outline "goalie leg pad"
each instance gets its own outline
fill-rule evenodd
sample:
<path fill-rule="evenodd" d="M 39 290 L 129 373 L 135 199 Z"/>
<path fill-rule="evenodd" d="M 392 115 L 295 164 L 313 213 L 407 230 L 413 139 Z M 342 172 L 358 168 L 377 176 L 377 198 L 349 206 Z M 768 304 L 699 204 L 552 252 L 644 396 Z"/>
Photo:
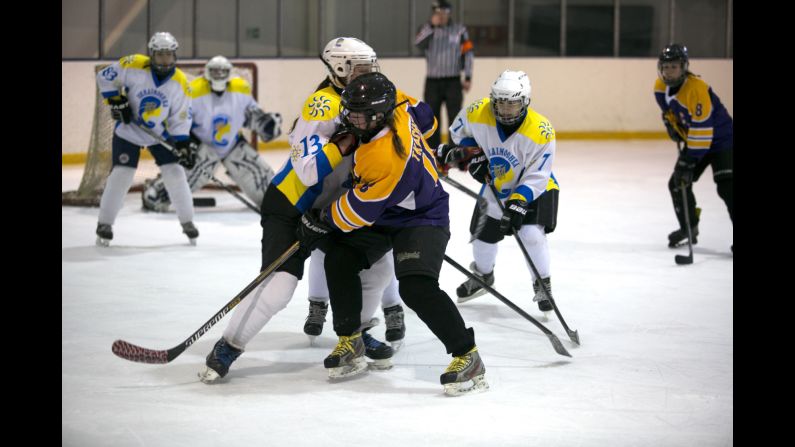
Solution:
<path fill-rule="evenodd" d="M 245 140 L 241 139 L 238 143 L 223 160 L 227 173 L 241 189 L 245 194 L 249 198 L 256 204 L 262 203 L 265 192 L 275 174 L 274 170 L 268 164 Z"/>

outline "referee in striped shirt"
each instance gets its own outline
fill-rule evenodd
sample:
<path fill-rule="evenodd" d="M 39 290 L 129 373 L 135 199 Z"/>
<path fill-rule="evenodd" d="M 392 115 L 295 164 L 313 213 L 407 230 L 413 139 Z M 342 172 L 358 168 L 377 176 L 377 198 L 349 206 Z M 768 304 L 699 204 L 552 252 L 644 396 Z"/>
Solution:
<path fill-rule="evenodd" d="M 452 120 L 460 111 L 463 99 L 463 92 L 468 92 L 471 86 L 471 81 L 474 55 L 472 50 L 473 46 L 464 25 L 450 21 L 451 5 L 447 0 L 439 0 L 432 3 L 432 14 L 430 21 L 421 26 L 415 38 L 415 45 L 424 51 L 427 62 L 427 71 L 424 92 L 424 100 L 431 108 L 440 125 L 441 110 L 442 102 L 446 105 L 448 120 Z M 441 131 L 434 133 L 427 141 L 430 147 L 434 149 L 440 144 Z M 464 70 L 464 79 L 462 82 L 460 74 Z"/>

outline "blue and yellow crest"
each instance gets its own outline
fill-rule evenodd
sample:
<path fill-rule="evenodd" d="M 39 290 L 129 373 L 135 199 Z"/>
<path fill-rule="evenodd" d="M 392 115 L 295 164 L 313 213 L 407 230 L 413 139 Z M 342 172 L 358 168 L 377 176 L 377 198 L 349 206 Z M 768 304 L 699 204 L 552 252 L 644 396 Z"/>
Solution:
<path fill-rule="evenodd" d="M 156 126 L 156 122 L 150 121 L 152 119 L 161 115 L 162 108 L 161 107 L 161 100 L 154 96 L 146 96 L 141 101 L 138 110 L 138 114 L 143 125 L 151 129 Z"/>
<path fill-rule="evenodd" d="M 222 147 L 227 145 L 230 141 L 226 137 L 230 132 L 231 128 L 229 115 L 219 114 L 212 119 L 212 136 L 214 145 Z"/>

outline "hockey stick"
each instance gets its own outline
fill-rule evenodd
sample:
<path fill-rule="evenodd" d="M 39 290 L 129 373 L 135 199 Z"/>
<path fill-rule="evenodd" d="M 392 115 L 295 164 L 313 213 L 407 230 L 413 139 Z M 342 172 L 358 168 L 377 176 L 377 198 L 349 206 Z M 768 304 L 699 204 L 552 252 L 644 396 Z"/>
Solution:
<path fill-rule="evenodd" d="M 555 313 L 571 340 L 578 345 L 580 345 L 578 334 L 576 330 L 572 331 L 568 326 L 562 316 L 549 290 L 541 279 L 541 276 L 529 255 L 517 232 L 515 230 L 513 234 L 524 256 L 531 268 L 541 287 L 548 299 L 552 304 Z M 499 194 L 491 179 L 489 179 L 488 185 L 497 202 L 500 210 L 504 212 L 504 206 L 499 198 Z"/>
<path fill-rule="evenodd" d="M 477 200 L 476 207 L 477 218 L 474 229 L 469 240 L 470 243 L 477 239 L 478 235 L 483 231 L 487 222 L 488 214 L 487 216 L 488 202 L 481 194 L 476 194 L 464 185 L 449 177 L 440 173 L 440 178 L 452 186 Z"/>
<path fill-rule="evenodd" d="M 251 209 L 259 214 L 260 213 L 260 209 L 238 193 L 233 189 L 218 179 L 211 173 L 209 173 L 209 178 L 214 182 L 234 196 Z M 161 136 L 157 134 L 153 131 L 140 123 L 136 122 L 136 125 L 145 132 L 159 141 L 159 143 L 176 156 L 179 156 L 175 148 L 170 144 Z"/>
<path fill-rule="evenodd" d="M 678 265 L 686 265 L 694 263 L 693 262 L 692 231 L 690 226 L 689 211 L 686 187 L 683 179 L 680 184 L 680 188 L 682 192 L 685 222 L 687 227 L 689 254 L 688 256 L 682 255 L 675 255 L 675 263 Z"/>
<path fill-rule="evenodd" d="M 489 292 L 509 307 L 518 313 L 537 327 L 546 335 L 552 344 L 555 351 L 561 355 L 571 357 L 570 353 L 564 347 L 558 337 L 542 324 L 495 290 L 481 279 L 474 275 L 465 268 L 448 256 L 446 254 L 443 259 L 469 278 L 477 282 Z"/>
<path fill-rule="evenodd" d="M 297 240 L 278 258 L 274 261 L 238 294 L 188 338 L 178 345 L 168 350 L 155 350 L 141 347 L 122 340 L 115 340 L 112 345 L 112 352 L 119 357 L 134 362 L 157 364 L 166 364 L 173 360 L 208 331 L 252 291 L 295 253 L 300 246 Z"/>
<path fill-rule="evenodd" d="M 680 189 L 682 190 L 683 208 L 688 237 L 689 256 L 679 255 L 675 255 L 675 263 L 678 265 L 686 265 L 694 263 L 693 262 L 692 233 L 689 218 L 689 208 L 687 198 L 686 187 L 684 181 L 680 181 Z M 684 152 L 682 148 L 682 140 L 676 142 L 678 151 L 681 156 Z M 698 215 L 698 210 L 695 211 Z"/>

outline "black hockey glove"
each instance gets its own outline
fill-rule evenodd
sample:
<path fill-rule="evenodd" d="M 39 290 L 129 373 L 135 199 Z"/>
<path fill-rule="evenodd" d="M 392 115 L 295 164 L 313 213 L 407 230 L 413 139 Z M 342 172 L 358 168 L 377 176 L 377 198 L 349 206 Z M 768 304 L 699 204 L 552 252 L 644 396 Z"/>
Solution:
<path fill-rule="evenodd" d="M 674 183 L 677 187 L 682 185 L 684 182 L 684 187 L 688 186 L 693 182 L 694 170 L 697 163 L 698 159 L 694 157 L 686 155 L 680 155 L 674 169 Z"/>
<path fill-rule="evenodd" d="M 489 175 L 489 161 L 484 152 L 482 152 L 474 156 L 473 156 L 469 163 L 468 170 L 471 176 L 479 182 L 484 184 L 487 183 L 487 178 Z"/>
<path fill-rule="evenodd" d="M 107 99 L 110 109 L 111 117 L 117 121 L 121 121 L 125 124 L 130 124 L 132 117 L 132 112 L 128 100 L 126 96 L 120 96 Z"/>
<path fill-rule="evenodd" d="M 505 235 L 513 234 L 511 232 L 518 232 L 522 225 L 525 216 L 528 210 L 529 204 L 525 200 L 517 199 L 507 200 L 503 215 L 500 221 L 500 231 Z"/>
<path fill-rule="evenodd" d="M 353 154 L 360 144 L 359 138 L 351 132 L 349 128 L 345 126 L 340 126 L 329 139 L 329 143 L 332 143 L 336 145 L 342 155 L 345 156 Z"/>
<path fill-rule="evenodd" d="M 676 130 L 673 125 L 666 117 L 664 112 L 662 118 L 666 128 L 667 132 L 670 138 L 675 142 L 682 142 L 683 140 L 680 134 L 676 132 Z"/>
<path fill-rule="evenodd" d="M 296 230 L 296 237 L 300 244 L 300 249 L 308 257 L 312 250 L 317 246 L 320 241 L 330 233 L 332 229 L 324 220 L 322 210 L 312 209 L 302 215 L 300 222 Z"/>
<path fill-rule="evenodd" d="M 467 155 L 466 149 L 464 147 L 453 144 L 440 144 L 436 150 L 436 158 L 439 165 L 445 166 L 463 160 Z"/>
<path fill-rule="evenodd" d="M 192 169 L 196 163 L 198 155 L 199 146 L 195 139 L 189 138 L 190 139 L 175 142 L 174 145 L 179 159 L 178 163 L 187 169 Z"/>

